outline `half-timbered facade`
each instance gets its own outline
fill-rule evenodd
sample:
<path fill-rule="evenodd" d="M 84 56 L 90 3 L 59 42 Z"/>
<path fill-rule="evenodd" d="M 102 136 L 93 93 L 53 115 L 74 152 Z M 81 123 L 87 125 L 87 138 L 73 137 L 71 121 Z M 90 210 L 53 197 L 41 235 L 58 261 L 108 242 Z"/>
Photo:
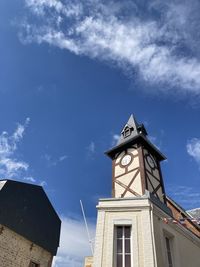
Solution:
<path fill-rule="evenodd" d="M 160 167 L 160 162 L 166 158 L 158 150 L 147 138 L 147 133 L 143 125 L 139 125 L 134 118 L 132 114 L 127 123 L 122 130 L 120 138 L 117 146 L 107 152 L 107 155 L 111 157 L 112 161 L 113 169 L 112 178 L 113 182 L 112 197 L 135 197 L 141 196 L 145 194 L 145 190 L 147 190 L 157 197 L 160 201 L 165 202 L 164 198 L 165 194 L 164 186 L 161 172 Z"/>

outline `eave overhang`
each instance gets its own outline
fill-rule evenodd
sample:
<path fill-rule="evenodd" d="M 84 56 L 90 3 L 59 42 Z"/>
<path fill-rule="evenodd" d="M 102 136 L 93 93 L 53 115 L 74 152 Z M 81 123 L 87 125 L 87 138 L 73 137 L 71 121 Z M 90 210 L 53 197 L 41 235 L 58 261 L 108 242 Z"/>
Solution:
<path fill-rule="evenodd" d="M 149 151 L 155 154 L 159 161 L 165 160 L 166 158 L 158 149 L 158 148 L 151 143 L 143 134 L 139 134 L 141 135 L 134 136 L 133 138 L 129 139 L 126 141 L 116 146 L 105 152 L 106 155 L 112 159 L 114 158 L 115 154 L 120 152 L 129 147 L 132 145 L 139 144 L 140 146 L 140 144 L 147 148 Z"/>

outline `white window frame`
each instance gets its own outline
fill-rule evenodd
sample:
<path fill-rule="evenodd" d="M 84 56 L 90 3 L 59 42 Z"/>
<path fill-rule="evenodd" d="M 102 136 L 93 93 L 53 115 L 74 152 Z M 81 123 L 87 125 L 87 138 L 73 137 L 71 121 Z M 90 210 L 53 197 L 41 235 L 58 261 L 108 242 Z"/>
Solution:
<path fill-rule="evenodd" d="M 126 267 L 125 264 L 125 254 L 125 227 L 130 227 L 130 238 L 129 236 L 130 242 L 130 257 L 131 265 L 129 266 L 133 267 L 133 263 L 132 242 L 132 225 L 130 224 L 126 224 L 120 225 L 122 224 L 118 224 L 114 225 L 114 249 L 113 253 L 114 259 L 114 266 L 117 267 L 117 254 L 117 227 L 122 227 L 123 234 L 122 237 L 122 267 Z"/>

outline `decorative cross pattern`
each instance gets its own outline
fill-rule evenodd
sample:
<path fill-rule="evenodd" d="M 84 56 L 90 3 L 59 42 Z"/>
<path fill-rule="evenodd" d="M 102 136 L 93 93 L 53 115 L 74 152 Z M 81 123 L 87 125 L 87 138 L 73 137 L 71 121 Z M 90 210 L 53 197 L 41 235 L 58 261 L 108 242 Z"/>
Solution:
<path fill-rule="evenodd" d="M 120 181 L 119 180 L 118 181 L 116 177 L 115 182 L 116 183 L 125 189 L 123 193 L 122 192 L 121 197 L 124 197 L 127 192 L 129 192 L 136 196 L 140 196 L 137 192 L 132 189 L 131 190 L 131 186 L 139 173 L 139 168 L 136 168 L 137 170 L 130 181 L 128 185 L 126 185 Z"/>

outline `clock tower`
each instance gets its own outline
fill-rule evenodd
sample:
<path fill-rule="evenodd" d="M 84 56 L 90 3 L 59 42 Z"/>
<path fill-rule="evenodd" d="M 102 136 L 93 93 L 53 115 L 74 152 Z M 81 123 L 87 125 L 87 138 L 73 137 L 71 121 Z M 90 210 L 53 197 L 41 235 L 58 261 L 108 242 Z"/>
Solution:
<path fill-rule="evenodd" d="M 138 124 L 135 118 L 131 115 L 128 121 L 122 129 L 120 137 L 116 146 L 105 153 L 112 159 L 112 197 L 116 198 L 139 197 L 144 195 L 146 190 L 147 190 L 162 202 L 165 203 L 165 192 L 163 180 L 161 171 L 160 166 L 160 162 L 165 159 L 165 156 L 159 151 L 157 147 L 152 144 L 147 137 L 147 133 L 145 128 L 143 124 Z"/>
<path fill-rule="evenodd" d="M 191 265 L 191 258 L 193 267 L 199 267 L 200 234 L 198 225 L 195 225 L 184 210 L 166 195 L 160 166 L 160 162 L 166 157 L 160 152 L 156 146 L 151 143 L 147 136 L 147 132 L 143 124 L 138 123 L 132 114 L 122 130 L 118 142 L 114 147 L 105 153 L 112 159 L 112 198 L 100 198 L 97 207 L 98 212 L 93 262 L 93 267 L 167 267 L 178 266 L 187 267 Z M 181 220 L 185 222 L 183 226 Z"/>

